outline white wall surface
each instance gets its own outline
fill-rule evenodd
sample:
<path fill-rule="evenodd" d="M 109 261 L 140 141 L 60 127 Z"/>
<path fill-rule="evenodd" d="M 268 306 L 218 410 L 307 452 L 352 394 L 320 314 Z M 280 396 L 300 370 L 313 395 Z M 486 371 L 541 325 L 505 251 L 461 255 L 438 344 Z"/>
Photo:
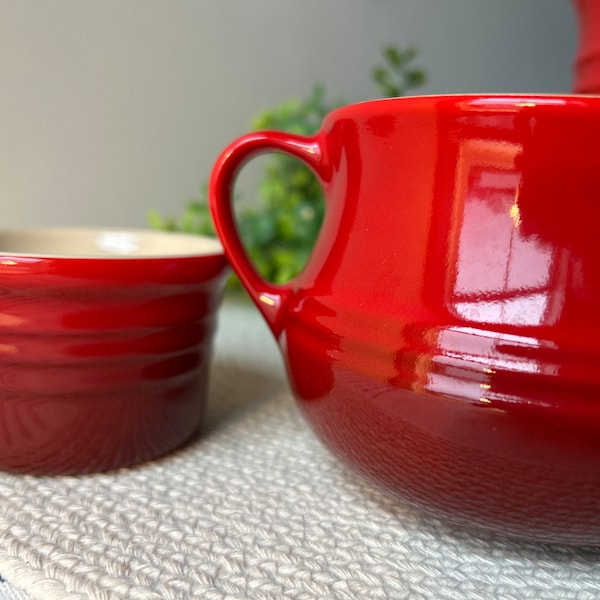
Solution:
<path fill-rule="evenodd" d="M 0 226 L 63 225 L 145 226 L 147 210 L 155 208 L 164 214 L 180 214 L 189 198 L 195 195 L 222 146 L 245 131 L 256 112 L 293 96 L 305 96 L 316 81 L 326 83 L 329 99 L 362 100 L 378 94 L 369 74 L 385 44 L 416 45 L 420 63 L 429 73 L 429 83 L 418 93 L 500 92 L 569 92 L 577 37 L 575 14 L 568 0 L 0 0 Z"/>

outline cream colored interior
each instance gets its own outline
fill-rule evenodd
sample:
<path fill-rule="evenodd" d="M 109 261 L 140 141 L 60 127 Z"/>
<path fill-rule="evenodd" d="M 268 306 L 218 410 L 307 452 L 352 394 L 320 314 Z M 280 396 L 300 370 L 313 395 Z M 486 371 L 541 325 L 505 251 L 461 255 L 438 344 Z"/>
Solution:
<path fill-rule="evenodd" d="M 212 238 L 185 234 L 129 229 L 122 230 L 112 229 L 77 229 L 29 229 L 0 231 L 0 255 L 19 255 L 40 256 L 136 258 L 145 257 L 211 255 L 222 254 L 223 250 L 219 241 Z"/>

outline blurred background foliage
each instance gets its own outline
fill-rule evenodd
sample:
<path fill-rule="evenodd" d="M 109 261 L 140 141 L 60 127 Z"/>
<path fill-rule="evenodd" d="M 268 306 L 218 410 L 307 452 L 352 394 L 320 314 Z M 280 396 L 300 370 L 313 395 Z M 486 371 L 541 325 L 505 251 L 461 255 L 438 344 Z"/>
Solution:
<path fill-rule="evenodd" d="M 259 180 L 256 201 L 241 204 L 237 200 L 236 218 L 241 239 L 257 271 L 268 281 L 278 284 L 287 282 L 300 272 L 309 257 L 321 226 L 325 209 L 322 189 L 312 171 L 298 160 L 284 154 L 275 153 L 270 155 Z M 313 135 L 318 131 L 325 116 L 346 101 L 329 102 L 324 84 L 316 84 L 305 99 L 289 99 L 272 108 L 264 110 L 254 117 L 250 124 L 251 130 L 279 130 L 301 135 Z M 370 75 L 381 97 L 397 97 L 406 95 L 426 82 L 426 72 L 414 64 L 418 54 L 414 46 L 401 49 L 394 46 L 386 46 L 382 51 L 382 63 L 373 68 Z M 207 184 L 203 183 L 197 197 L 190 200 L 179 218 L 161 216 L 157 211 L 151 211 L 148 216 L 149 225 L 158 229 L 202 235 L 215 236 L 207 200 Z M 229 285 L 239 287 L 237 279 L 233 276 Z"/>

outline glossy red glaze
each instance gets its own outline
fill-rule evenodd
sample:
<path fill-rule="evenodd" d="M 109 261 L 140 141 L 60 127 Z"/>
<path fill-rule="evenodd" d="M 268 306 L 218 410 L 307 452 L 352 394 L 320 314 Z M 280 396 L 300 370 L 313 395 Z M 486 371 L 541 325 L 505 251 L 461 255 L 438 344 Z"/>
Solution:
<path fill-rule="evenodd" d="M 114 469 L 154 458 L 180 445 L 196 432 L 201 422 L 216 313 L 228 267 L 222 251 L 193 254 L 179 255 L 176 250 L 163 256 L 135 257 L 97 256 L 89 257 L 36 255 L 7 252 L 2 231 L 0 236 L 0 470 L 41 474 L 76 473 Z M 154 238 L 171 235 L 153 233 Z"/>
<path fill-rule="evenodd" d="M 338 455 L 381 488 L 452 522 L 537 540 L 583 544 L 600 542 L 600 152 L 600 98 L 529 96 L 424 97 L 374 101 L 341 108 L 327 117 L 319 134 L 309 139 L 273 132 L 252 133 L 233 142 L 217 160 L 210 185 L 213 215 L 228 257 L 280 343 L 298 405 L 319 436 Z M 244 161 L 264 151 L 282 151 L 305 161 L 319 177 L 326 195 L 326 217 L 308 265 L 296 279 L 281 288 L 263 281 L 255 272 L 238 238 L 231 210 L 231 187 Z"/>

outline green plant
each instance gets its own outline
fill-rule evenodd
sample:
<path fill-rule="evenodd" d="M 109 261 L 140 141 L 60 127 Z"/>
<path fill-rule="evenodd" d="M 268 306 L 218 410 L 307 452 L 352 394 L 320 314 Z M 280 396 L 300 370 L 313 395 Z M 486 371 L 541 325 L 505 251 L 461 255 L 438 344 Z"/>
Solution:
<path fill-rule="evenodd" d="M 376 67 L 372 70 L 371 75 L 373 80 L 378 86 L 380 93 L 383 97 L 396 97 L 406 95 L 410 90 L 420 86 L 426 82 L 426 75 L 424 70 L 411 66 L 417 55 L 417 50 L 411 46 L 401 51 L 392 45 L 384 48 L 382 52 L 384 60 L 384 65 Z"/>
<path fill-rule="evenodd" d="M 324 206 L 322 189 L 313 173 L 298 160 L 282 154 L 273 154 L 265 166 L 263 176 L 259 183 L 257 202 L 239 209 L 236 214 L 240 236 L 258 272 L 266 279 L 274 283 L 283 283 L 294 277 L 303 267 L 316 240 L 324 214 Z M 274 108 L 262 111 L 250 122 L 253 130 L 273 129 L 303 135 L 311 135 L 317 132 L 325 115 L 344 102 L 331 103 L 327 102 L 325 87 L 317 83 L 307 98 L 286 100 Z M 383 97 L 401 96 L 426 82 L 425 72 L 413 66 L 417 53 L 412 47 L 401 50 L 389 45 L 382 52 L 383 64 L 373 69 L 371 76 Z M 207 235 L 215 235 L 208 207 L 206 194 L 207 186 L 203 185 L 199 196 L 188 203 L 180 220 L 161 217 L 155 210 L 149 214 L 149 224 L 155 228 Z"/>

